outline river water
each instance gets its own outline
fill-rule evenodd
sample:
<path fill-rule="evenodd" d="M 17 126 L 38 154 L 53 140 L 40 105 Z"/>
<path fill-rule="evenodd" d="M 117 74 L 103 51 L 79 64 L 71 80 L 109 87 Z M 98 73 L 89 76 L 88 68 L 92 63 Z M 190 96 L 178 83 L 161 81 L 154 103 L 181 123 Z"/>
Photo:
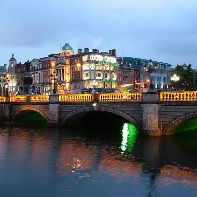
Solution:
<path fill-rule="evenodd" d="M 177 136 L 157 137 L 139 136 L 134 126 L 124 123 L 120 129 L 104 128 L 88 128 L 86 129 L 78 127 L 72 128 L 41 128 L 14 126 L 13 125 L 1 126 L 0 131 L 0 197 L 16 197 L 20 196 L 33 197 L 62 197 L 109 196 L 117 197 L 124 196 L 148 196 L 146 197 L 171 196 L 197 196 L 197 132 Z"/>

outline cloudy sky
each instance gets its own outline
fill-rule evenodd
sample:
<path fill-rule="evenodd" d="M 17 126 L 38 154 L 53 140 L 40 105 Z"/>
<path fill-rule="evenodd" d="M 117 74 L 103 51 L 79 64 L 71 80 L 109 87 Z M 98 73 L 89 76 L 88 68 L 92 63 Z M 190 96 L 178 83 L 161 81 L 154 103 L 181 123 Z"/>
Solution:
<path fill-rule="evenodd" d="M 13 52 L 17 60 L 23 62 L 29 59 L 37 58 L 46 56 L 52 53 L 58 53 L 62 45 L 67 42 L 75 49 L 87 47 L 91 49 L 96 47 L 102 51 L 106 51 L 112 48 L 116 48 L 118 56 L 127 56 L 144 58 L 171 63 L 173 65 L 185 63 L 191 63 L 197 67 L 197 0 L 97 0 L 32 0 L 1 0 L 0 11 L 0 65 L 7 63 Z"/>

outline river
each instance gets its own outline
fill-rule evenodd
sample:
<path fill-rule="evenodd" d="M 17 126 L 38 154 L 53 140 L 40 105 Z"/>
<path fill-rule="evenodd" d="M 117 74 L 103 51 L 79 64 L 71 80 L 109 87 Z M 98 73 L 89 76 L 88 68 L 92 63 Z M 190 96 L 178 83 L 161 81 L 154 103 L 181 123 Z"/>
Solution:
<path fill-rule="evenodd" d="M 138 135 L 136 128 L 130 124 L 124 123 L 121 127 L 116 129 L 108 128 L 83 128 L 79 127 L 63 128 L 38 128 L 30 126 L 24 127 L 13 125 L 5 125 L 0 127 L 0 197 L 17 197 L 21 196 L 32 197 L 61 197 L 65 196 L 69 197 L 92 196 L 96 197 L 105 196 L 111 196 L 115 197 L 126 196 L 144 196 L 148 197 L 169 196 L 183 196 L 192 197 L 197 196 L 197 132 L 175 136 L 157 137 L 151 137 Z"/>

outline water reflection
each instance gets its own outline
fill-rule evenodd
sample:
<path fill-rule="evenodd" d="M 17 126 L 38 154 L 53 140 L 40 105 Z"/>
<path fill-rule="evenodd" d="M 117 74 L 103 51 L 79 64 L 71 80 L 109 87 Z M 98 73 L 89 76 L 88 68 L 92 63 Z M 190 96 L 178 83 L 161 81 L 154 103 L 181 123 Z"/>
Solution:
<path fill-rule="evenodd" d="M 133 125 L 128 123 L 124 123 L 123 125 L 122 132 L 122 138 L 121 147 L 122 153 L 126 152 L 130 153 L 132 150 L 137 139 L 137 135 L 138 133 L 137 128 Z"/>
<path fill-rule="evenodd" d="M 197 159 L 196 161 L 197 150 L 194 145 L 192 151 L 182 141 L 179 137 L 137 137 L 136 130 L 132 125 L 124 124 L 122 131 L 122 139 L 114 138 L 111 132 L 107 132 L 112 137 L 103 139 L 93 135 L 89 137 L 76 133 L 73 129 L 60 131 L 56 129 L 41 130 L 37 129 L 5 128 L 0 129 L 0 190 L 2 196 L 87 196 L 115 196 L 126 195 L 129 193 L 136 194 L 136 196 L 196 196 L 197 188 Z M 188 136 L 187 140 L 193 139 L 195 136 Z M 103 135 L 108 135 L 104 131 Z"/>

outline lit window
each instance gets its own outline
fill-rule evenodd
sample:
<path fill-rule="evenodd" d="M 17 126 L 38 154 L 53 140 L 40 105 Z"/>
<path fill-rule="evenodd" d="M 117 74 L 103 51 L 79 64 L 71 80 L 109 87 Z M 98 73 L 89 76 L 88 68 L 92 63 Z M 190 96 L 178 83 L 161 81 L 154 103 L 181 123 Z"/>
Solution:
<path fill-rule="evenodd" d="M 96 76 L 97 78 L 101 78 L 101 73 L 97 73 Z"/>

